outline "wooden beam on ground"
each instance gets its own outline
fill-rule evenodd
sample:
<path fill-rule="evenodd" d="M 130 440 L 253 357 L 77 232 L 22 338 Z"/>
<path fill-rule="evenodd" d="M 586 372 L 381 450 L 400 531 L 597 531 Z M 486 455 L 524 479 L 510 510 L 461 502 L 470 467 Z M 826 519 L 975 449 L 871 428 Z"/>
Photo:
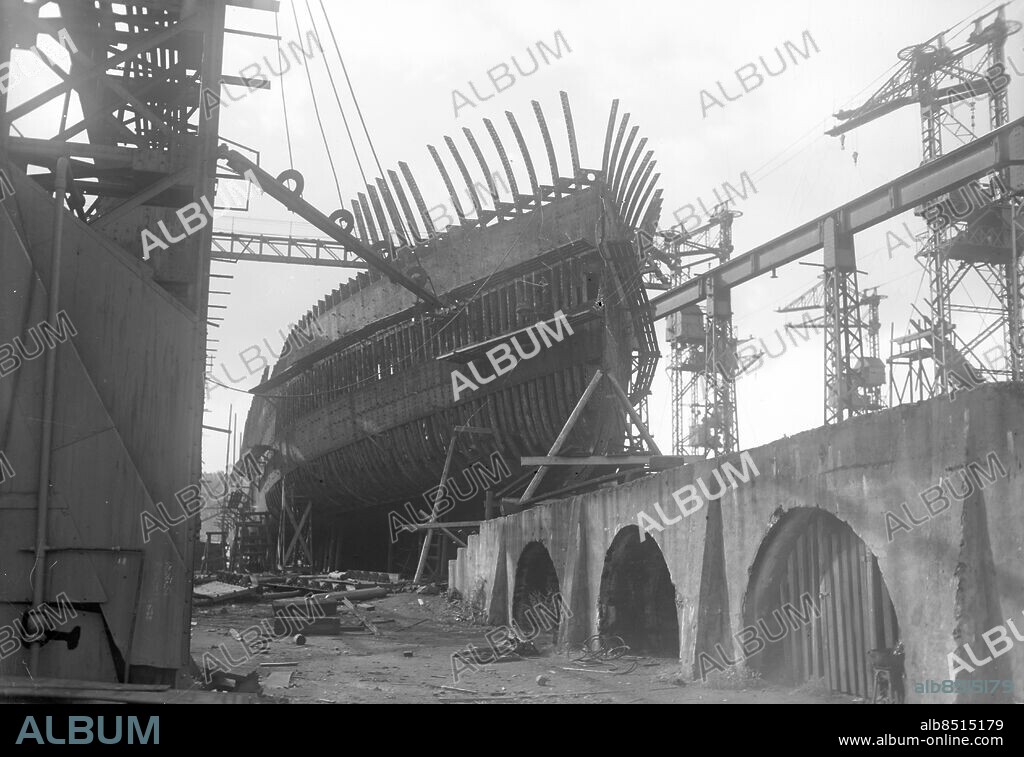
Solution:
<path fill-rule="evenodd" d="M 610 466 L 641 465 L 649 467 L 653 470 L 664 470 L 706 459 L 701 456 L 693 455 L 656 455 L 596 455 L 575 457 L 571 456 L 533 456 L 520 458 L 521 465 L 525 467 L 546 466 Z"/>
<path fill-rule="evenodd" d="M 27 699 L 83 700 L 140 704 L 206 703 L 245 704 L 259 702 L 258 695 L 200 691 L 189 689 L 175 689 L 145 685 L 117 684 L 66 679 L 42 678 L 0 677 L 0 700 L 8 698 L 20 701 Z"/>
<path fill-rule="evenodd" d="M 381 633 L 377 627 L 361 611 L 357 609 L 355 605 L 347 597 L 341 599 L 342 604 L 350 611 L 376 636 L 380 636 Z"/>

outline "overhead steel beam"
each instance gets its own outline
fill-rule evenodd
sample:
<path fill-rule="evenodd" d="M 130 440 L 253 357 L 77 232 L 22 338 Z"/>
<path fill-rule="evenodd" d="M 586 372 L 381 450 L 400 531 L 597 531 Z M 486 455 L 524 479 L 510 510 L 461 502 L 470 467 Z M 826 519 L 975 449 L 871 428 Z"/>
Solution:
<path fill-rule="evenodd" d="M 857 233 L 918 206 L 987 173 L 1012 166 L 1017 167 L 1013 188 L 1019 190 L 1024 186 L 1024 117 L 1006 125 L 971 143 L 914 170 L 874 190 L 715 268 L 709 273 L 720 286 L 733 287 L 797 260 L 823 247 L 825 221 L 829 218 L 841 219 L 843 227 L 850 233 Z M 706 295 L 703 277 L 692 279 L 654 298 L 651 302 L 654 318 L 659 319 L 702 301 Z"/>
<path fill-rule="evenodd" d="M 248 9 L 268 11 L 278 13 L 280 4 L 279 0 L 226 0 L 225 4 L 229 6 L 234 6 Z"/>
<path fill-rule="evenodd" d="M 216 231 L 212 235 L 211 259 L 220 260 L 254 261 L 284 263 L 300 265 L 360 269 L 367 269 L 369 265 L 357 259 L 353 253 L 333 239 Z"/>

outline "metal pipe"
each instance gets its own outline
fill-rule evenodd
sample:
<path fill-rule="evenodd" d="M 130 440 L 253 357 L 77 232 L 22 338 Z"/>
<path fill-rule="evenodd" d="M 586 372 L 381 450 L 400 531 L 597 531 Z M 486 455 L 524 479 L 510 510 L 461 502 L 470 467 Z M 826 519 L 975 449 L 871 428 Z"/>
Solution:
<path fill-rule="evenodd" d="M 44 600 L 46 573 L 47 534 L 51 454 L 58 344 L 55 343 L 45 354 L 41 444 L 38 483 L 35 555 L 32 573 L 33 585 L 32 608 L 39 608 Z M 55 179 L 54 216 L 54 232 L 50 263 L 51 267 L 48 291 L 48 323 L 56 325 L 59 305 L 61 270 L 61 251 L 64 215 L 64 199 L 67 192 L 70 169 L 69 157 L 63 156 L 57 159 Z M 29 673 L 34 676 L 37 672 L 40 646 L 32 645 L 30 650 Z"/>

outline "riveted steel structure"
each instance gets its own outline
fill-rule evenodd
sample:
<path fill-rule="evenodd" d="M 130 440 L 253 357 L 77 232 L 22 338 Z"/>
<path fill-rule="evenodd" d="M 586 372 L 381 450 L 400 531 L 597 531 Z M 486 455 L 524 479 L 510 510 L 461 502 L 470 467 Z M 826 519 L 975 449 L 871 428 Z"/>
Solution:
<path fill-rule="evenodd" d="M 239 83 L 221 72 L 226 6 L 276 11 L 272 0 L 37 2 L 1 0 L 0 49 L 5 85 L 0 91 L 0 166 L 14 189 L 0 209 L 0 278 L 8 291 L 0 304 L 0 341 L 21 338 L 51 313 L 61 312 L 69 324 L 43 360 L 25 360 L 0 386 L 0 444 L 20 474 L 0 484 L 0 548 L 5 566 L 0 579 L 0 624 L 5 626 L 64 597 L 75 612 L 63 624 L 78 629 L 77 644 L 23 637 L 17 652 L 0 660 L 0 674 L 128 683 L 185 683 L 189 654 L 193 538 L 198 522 L 181 510 L 199 477 L 211 222 L 184 234 L 178 210 L 192 205 L 203 214 L 215 191 L 218 109 L 203 109 L 203 93 Z M 176 239 L 146 261 L 142 236 L 148 232 Z"/>
<path fill-rule="evenodd" d="M 890 365 L 890 392 L 897 403 L 943 394 L 966 383 L 965 371 L 986 380 L 1007 380 L 1021 373 L 1020 295 L 1022 283 L 1019 255 L 1012 248 L 1016 200 L 1005 172 L 998 172 L 935 199 L 917 210 L 928 222 L 930 233 L 923 237 L 917 260 L 925 267 L 929 282 L 928 312 L 911 321 L 912 332 L 894 342 Z M 949 42 L 947 31 L 900 51 L 898 69 L 863 105 L 834 114 L 840 123 L 826 133 L 837 136 L 909 104 L 920 105 L 922 160 L 929 163 L 945 153 L 950 145 L 963 145 L 975 137 L 975 103 L 980 97 L 988 100 L 988 128 L 996 130 L 1008 123 L 1008 91 L 1012 78 L 1006 68 L 1005 49 L 1006 39 L 1020 30 L 1020 23 L 1007 20 L 1004 5 L 975 18 L 965 36 Z M 1004 363 L 986 358 L 985 345 L 1003 347 Z M 998 302 L 995 308 L 976 306 L 974 297 L 988 293 Z M 901 377 L 891 375 L 894 366 L 905 368 Z M 921 363 L 926 360 L 933 364 L 930 377 Z M 853 321 L 855 311 L 849 311 L 842 318 Z M 964 104 L 969 110 L 969 117 L 957 109 Z M 842 301 L 837 289 L 833 298 Z"/>

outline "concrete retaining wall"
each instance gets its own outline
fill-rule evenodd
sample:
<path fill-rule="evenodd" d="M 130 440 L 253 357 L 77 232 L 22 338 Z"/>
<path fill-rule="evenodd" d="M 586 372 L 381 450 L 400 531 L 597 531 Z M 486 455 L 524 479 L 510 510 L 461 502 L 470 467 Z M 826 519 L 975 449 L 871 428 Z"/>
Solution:
<path fill-rule="evenodd" d="M 680 658 L 690 672 L 700 652 L 711 652 L 715 642 L 731 648 L 730 636 L 750 621 L 744 610 L 759 548 L 783 515 L 798 508 L 820 508 L 849 525 L 876 557 L 894 604 L 906 650 L 907 701 L 972 701 L 969 695 L 916 693 L 914 683 L 950 679 L 949 654 L 954 653 L 977 670 L 960 678 L 1012 681 L 1017 700 L 1024 698 L 1024 639 L 1016 640 L 1007 618 L 1024 637 L 1024 520 L 1021 434 L 1024 429 L 1024 387 L 1002 384 L 959 393 L 954 400 L 940 399 L 903 407 L 808 432 L 748 451 L 760 474 L 672 525 L 662 525 L 652 505 L 659 502 L 669 521 L 680 514 L 671 493 L 700 479 L 712 481 L 712 462 L 681 467 L 628 484 L 567 499 L 485 523 L 450 564 L 450 586 L 489 611 L 489 621 L 498 625 L 510 619 L 517 562 L 524 547 L 533 540 L 544 544 L 553 560 L 564 599 L 572 611 L 559 638 L 575 642 L 597 632 L 600 583 L 606 553 L 619 530 L 636 523 L 641 509 L 663 527 L 649 529 L 664 556 L 675 587 L 680 636 Z M 973 462 L 989 468 L 993 452 L 1006 472 L 962 500 L 952 498 L 949 508 L 929 516 L 919 494 Z M 993 660 L 982 634 L 1003 625 L 1009 641 L 997 641 Z M 905 531 L 886 511 L 910 525 L 903 502 L 920 524 Z M 972 662 L 963 645 L 969 644 L 981 667 Z M 992 695 L 974 696 L 977 701 L 993 701 Z"/>

